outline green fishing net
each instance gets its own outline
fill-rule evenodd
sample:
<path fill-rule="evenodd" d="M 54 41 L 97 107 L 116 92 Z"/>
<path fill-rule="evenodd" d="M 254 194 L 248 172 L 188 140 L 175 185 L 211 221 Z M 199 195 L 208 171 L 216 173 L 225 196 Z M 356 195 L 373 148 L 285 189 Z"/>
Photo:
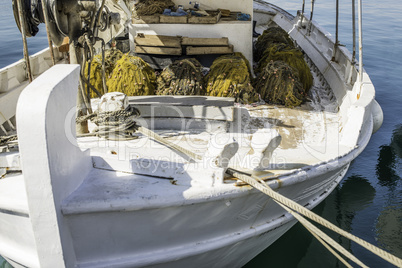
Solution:
<path fill-rule="evenodd" d="M 290 46 L 290 47 L 294 47 L 294 44 L 292 40 L 289 36 L 287 32 L 282 29 L 278 27 L 271 27 L 267 29 L 258 37 L 258 38 L 255 44 L 254 57 L 255 61 L 259 62 L 261 58 L 262 58 L 265 51 L 271 44 L 286 44 Z"/>
<path fill-rule="evenodd" d="M 261 95 L 261 98 L 268 103 L 279 104 L 285 105 L 287 107 L 293 107 L 298 106 L 306 99 L 306 94 L 298 77 L 298 71 L 294 68 L 282 61 L 270 61 L 258 76 L 254 85 L 257 90 Z"/>
<path fill-rule="evenodd" d="M 157 79 L 157 88 L 156 95 L 205 95 L 205 89 L 203 86 L 203 80 L 202 67 L 200 63 L 194 58 L 190 58 L 188 59 L 178 60 L 171 64 L 163 70 Z"/>
<path fill-rule="evenodd" d="M 141 58 L 125 54 L 124 53 L 123 57 L 116 62 L 116 65 L 107 82 L 108 92 L 112 92 L 116 91 L 121 92 L 129 96 L 152 95 L 154 94 L 155 88 L 156 76 L 154 70 L 145 62 Z"/>
<path fill-rule="evenodd" d="M 256 69 L 256 73 L 260 73 L 270 61 L 282 61 L 286 63 L 297 70 L 300 81 L 302 84 L 305 92 L 309 91 L 313 84 L 313 78 L 310 69 L 305 60 L 302 51 L 292 45 L 284 44 L 274 43 L 269 46 L 265 50 L 261 59 L 258 64 L 258 68 Z"/>
<path fill-rule="evenodd" d="M 241 53 L 236 53 L 233 55 L 225 55 L 218 58 L 214 61 L 210 69 L 210 71 L 205 78 L 206 91 L 206 95 L 221 97 L 234 97 L 236 102 L 245 103 L 252 103 L 259 100 L 258 95 L 251 84 L 249 64 L 247 60 Z"/>

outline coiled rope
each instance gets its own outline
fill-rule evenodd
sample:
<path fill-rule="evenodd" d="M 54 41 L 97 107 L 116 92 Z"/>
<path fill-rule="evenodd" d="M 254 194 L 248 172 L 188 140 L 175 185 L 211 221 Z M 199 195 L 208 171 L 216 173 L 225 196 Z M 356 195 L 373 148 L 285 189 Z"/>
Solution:
<path fill-rule="evenodd" d="M 126 140 L 137 138 L 131 134 L 138 132 L 162 144 L 186 155 L 194 160 L 202 160 L 203 157 L 166 139 L 154 132 L 144 127 L 138 125 L 134 119 L 138 117 L 140 114 L 139 110 L 131 106 L 130 106 L 125 110 L 111 111 L 107 112 L 95 113 L 78 117 L 76 119 L 76 124 L 89 120 L 97 125 L 97 128 L 91 133 L 78 135 L 78 137 L 95 136 L 103 137 L 107 139 Z"/>
<path fill-rule="evenodd" d="M 260 180 L 252 176 L 248 176 L 244 174 L 240 173 L 236 170 L 229 168 L 227 171 L 227 173 L 246 183 L 264 193 L 270 197 L 278 203 L 279 203 L 294 211 L 295 214 L 299 213 L 304 216 L 339 234 L 351 240 L 365 248 L 373 253 L 378 256 L 398 267 L 402 267 L 402 260 L 399 258 L 349 233 L 343 230 L 304 207 L 280 194 L 272 190 L 266 183 L 262 184 Z M 315 231 L 315 227 L 308 226 Z M 363 264 L 358 264 L 363 267 L 367 267 Z M 333 243 L 330 244 L 335 247 Z"/>
<path fill-rule="evenodd" d="M 120 137 L 119 140 L 126 139 L 135 139 L 132 135 L 136 130 L 136 122 L 133 120 L 138 117 L 140 114 L 139 110 L 131 106 L 130 106 L 125 110 L 111 111 L 107 112 L 93 113 L 87 115 L 81 116 L 76 118 L 76 123 L 79 124 L 85 121 L 89 120 L 97 125 L 93 133 L 79 135 L 79 137 L 88 136 L 98 136 L 105 137 L 109 139 L 113 139 L 112 136 L 116 137 Z"/>

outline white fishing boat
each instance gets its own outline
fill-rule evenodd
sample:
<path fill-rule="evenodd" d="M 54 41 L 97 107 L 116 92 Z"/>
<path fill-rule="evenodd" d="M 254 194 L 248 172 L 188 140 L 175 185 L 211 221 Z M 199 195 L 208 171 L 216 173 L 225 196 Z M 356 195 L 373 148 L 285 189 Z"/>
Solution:
<path fill-rule="evenodd" d="M 241 267 L 266 248 L 292 227 L 296 220 L 272 199 L 241 180 L 242 176 L 263 180 L 272 189 L 310 210 L 324 200 L 344 177 L 351 162 L 364 150 L 372 134 L 382 125 L 382 111 L 375 99 L 375 89 L 368 75 L 345 47 L 339 46 L 332 36 L 302 12 L 294 16 L 276 6 L 260 1 L 206 0 L 200 3 L 213 10 L 223 9 L 240 11 L 251 16 L 249 20 L 218 21 L 212 24 L 142 23 L 132 21 L 130 10 L 123 1 L 106 1 L 105 7 L 120 15 L 120 22 L 112 26 L 115 34 L 122 36 L 128 32 L 131 50 L 138 52 L 139 44 L 134 42 L 137 36 L 184 36 L 190 38 L 227 38 L 233 51 L 242 53 L 252 64 L 253 22 L 258 33 L 275 26 L 282 28 L 305 54 L 305 58 L 314 78 L 308 101 L 298 107 L 290 108 L 283 105 L 263 103 L 248 105 L 235 103 L 235 99 L 206 96 L 147 96 L 127 97 L 114 93 L 107 104 L 134 107 L 142 114 L 135 120 L 139 127 L 131 139 L 80 134 L 76 137 L 75 118 L 80 69 L 78 64 L 67 65 L 66 53 L 54 50 L 56 65 L 52 67 L 50 51 L 46 49 L 30 57 L 30 67 L 34 80 L 28 83 L 26 63 L 22 60 L 0 70 L 0 136 L 18 133 L 18 141 L 7 141 L 0 148 L 0 255 L 15 267 Z M 100 1 L 44 1 L 56 4 L 56 13 L 72 4 L 101 6 Z M 56 32 L 63 33 L 72 16 L 64 9 Z M 91 100 L 94 110 L 103 105 L 100 100 Z M 103 38 L 107 41 L 113 34 L 105 30 Z M 174 1 L 177 5 L 190 6 L 186 1 Z M 53 36 L 55 43 L 61 44 L 61 36 Z"/>

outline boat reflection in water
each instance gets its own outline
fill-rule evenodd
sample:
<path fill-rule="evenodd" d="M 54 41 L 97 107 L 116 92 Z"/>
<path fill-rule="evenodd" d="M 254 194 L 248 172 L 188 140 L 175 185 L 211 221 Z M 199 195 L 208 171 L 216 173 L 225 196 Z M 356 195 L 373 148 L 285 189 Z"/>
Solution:
<path fill-rule="evenodd" d="M 390 145 L 382 145 L 379 152 L 378 161 L 376 168 L 378 181 L 379 185 L 387 188 L 385 197 L 386 197 L 385 203 L 386 205 L 382 210 L 378 216 L 375 230 L 379 245 L 397 256 L 402 256 L 402 208 L 400 204 L 402 203 L 402 196 L 401 187 L 397 187 L 401 182 L 402 150 L 402 125 L 399 125 L 393 132 L 393 134 Z"/>

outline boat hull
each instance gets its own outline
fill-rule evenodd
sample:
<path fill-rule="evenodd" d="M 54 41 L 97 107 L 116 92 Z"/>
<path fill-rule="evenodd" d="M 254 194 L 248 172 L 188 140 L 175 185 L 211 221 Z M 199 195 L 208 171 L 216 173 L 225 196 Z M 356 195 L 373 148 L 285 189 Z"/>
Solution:
<path fill-rule="evenodd" d="M 160 208 L 154 208 L 129 211 L 113 210 L 90 213 L 65 213 L 74 243 L 74 249 L 79 267 L 141 267 L 145 266 L 166 267 L 184 267 L 188 265 L 195 267 L 241 267 L 285 233 L 295 222 L 293 217 L 286 213 L 269 197 L 253 189 L 247 191 L 215 199 L 211 201 L 196 202 L 185 205 Z M 345 175 L 348 165 L 327 173 L 280 189 L 280 193 L 311 209 L 321 202 L 332 191 Z"/>

